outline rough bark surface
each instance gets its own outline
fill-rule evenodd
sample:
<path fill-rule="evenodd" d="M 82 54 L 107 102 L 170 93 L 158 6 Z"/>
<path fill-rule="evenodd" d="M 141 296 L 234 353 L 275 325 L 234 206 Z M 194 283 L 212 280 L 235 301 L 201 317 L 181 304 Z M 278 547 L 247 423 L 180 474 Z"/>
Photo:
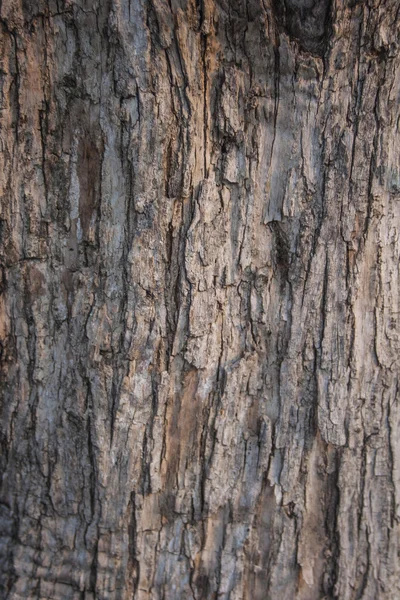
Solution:
<path fill-rule="evenodd" d="M 0 4 L 1 415 L 0 592 L 4 599 L 129 600 L 316 600 L 395 600 L 400 597 L 399 540 L 400 504 L 399 299 L 400 201 L 400 12 L 398 0 L 3 0 Z"/>

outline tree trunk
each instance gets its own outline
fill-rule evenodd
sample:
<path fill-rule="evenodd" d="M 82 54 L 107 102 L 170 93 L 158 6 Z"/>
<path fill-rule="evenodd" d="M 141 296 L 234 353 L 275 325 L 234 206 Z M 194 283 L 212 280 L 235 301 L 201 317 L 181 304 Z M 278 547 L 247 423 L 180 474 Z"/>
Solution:
<path fill-rule="evenodd" d="M 0 2 L 1 268 L 0 326 L 1 340 L 1 597 L 9 599 L 138 600 L 237 600 L 398 599 L 400 595 L 400 411 L 398 385 L 400 338 L 399 254 L 400 218 L 400 12 L 397 0 L 5 0 Z"/>

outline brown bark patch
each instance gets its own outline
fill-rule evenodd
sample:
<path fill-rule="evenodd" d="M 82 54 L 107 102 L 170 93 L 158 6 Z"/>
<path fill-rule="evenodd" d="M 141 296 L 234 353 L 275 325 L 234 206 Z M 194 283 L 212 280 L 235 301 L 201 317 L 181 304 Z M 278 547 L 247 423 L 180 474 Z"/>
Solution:
<path fill-rule="evenodd" d="M 167 450 L 166 458 L 167 464 L 167 481 L 172 485 L 176 482 L 176 478 L 179 477 L 180 472 L 185 470 L 186 463 L 190 460 L 190 454 L 193 453 L 195 446 L 195 434 L 199 420 L 198 417 L 198 405 L 195 398 L 198 385 L 198 373 L 196 369 L 192 369 L 186 373 L 183 380 L 181 393 L 175 397 L 171 412 L 168 418 L 168 427 Z"/>
<path fill-rule="evenodd" d="M 78 151 L 78 160 L 77 171 L 80 189 L 79 202 L 79 214 L 84 240 L 90 241 L 91 237 L 90 232 L 96 221 L 96 214 L 100 200 L 100 189 L 102 158 L 103 152 L 98 143 L 94 140 L 92 135 L 88 135 L 80 140 Z"/>
<path fill-rule="evenodd" d="M 44 285 L 46 281 L 44 276 L 38 268 L 33 265 L 31 265 L 28 276 L 29 278 L 29 287 L 31 298 L 34 299 L 41 296 L 44 296 L 46 292 Z"/>

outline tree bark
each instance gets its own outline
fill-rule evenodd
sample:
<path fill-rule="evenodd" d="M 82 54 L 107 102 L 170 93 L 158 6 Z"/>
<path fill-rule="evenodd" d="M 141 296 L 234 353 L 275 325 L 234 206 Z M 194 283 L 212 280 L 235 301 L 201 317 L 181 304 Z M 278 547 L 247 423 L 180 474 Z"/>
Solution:
<path fill-rule="evenodd" d="M 397 0 L 5 0 L 0 3 L 0 65 L 1 405 L 0 592 L 5 599 L 138 600 L 316 600 L 394 600 L 400 598 L 399 289 L 400 179 L 400 12 Z"/>

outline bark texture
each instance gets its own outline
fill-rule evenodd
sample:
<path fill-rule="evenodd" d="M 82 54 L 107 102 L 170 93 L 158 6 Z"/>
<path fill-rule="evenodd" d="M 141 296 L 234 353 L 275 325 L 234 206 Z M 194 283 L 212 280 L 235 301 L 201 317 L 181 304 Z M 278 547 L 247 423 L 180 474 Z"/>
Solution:
<path fill-rule="evenodd" d="M 400 202 L 400 8 L 397 0 L 3 0 L 0 5 L 1 462 L 2 483 L 0 503 L 1 597 L 6 599 L 125 600 L 317 600 L 395 600 L 400 597 L 399 538 L 400 507 L 399 298 Z"/>

